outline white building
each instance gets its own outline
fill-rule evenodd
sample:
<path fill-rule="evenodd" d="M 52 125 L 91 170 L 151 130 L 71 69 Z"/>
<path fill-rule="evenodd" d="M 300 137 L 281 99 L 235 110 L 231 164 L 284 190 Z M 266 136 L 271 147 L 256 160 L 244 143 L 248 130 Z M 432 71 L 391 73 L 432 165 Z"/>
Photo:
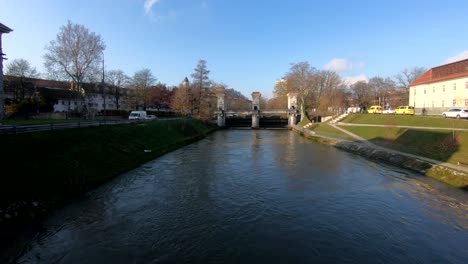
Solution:
<path fill-rule="evenodd" d="M 468 59 L 444 65 L 432 68 L 426 72 L 410 84 L 409 93 L 409 105 L 414 106 L 417 114 L 422 114 L 424 111 L 426 114 L 439 115 L 444 111 L 453 107 L 468 107 Z"/>

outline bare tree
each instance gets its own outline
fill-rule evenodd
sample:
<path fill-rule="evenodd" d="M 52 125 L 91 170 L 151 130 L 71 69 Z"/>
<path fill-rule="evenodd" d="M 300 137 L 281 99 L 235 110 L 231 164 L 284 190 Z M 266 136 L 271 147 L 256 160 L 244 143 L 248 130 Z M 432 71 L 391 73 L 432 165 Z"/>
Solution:
<path fill-rule="evenodd" d="M 25 99 L 25 86 L 26 86 L 25 82 L 25 78 L 36 78 L 40 76 L 35 67 L 32 67 L 28 61 L 24 59 L 15 59 L 6 65 L 6 75 L 9 75 L 19 77 L 19 79 L 16 85 L 11 85 L 14 87 L 15 101 L 19 102 Z"/>
<path fill-rule="evenodd" d="M 33 68 L 28 61 L 24 59 L 15 59 L 6 65 L 6 70 L 5 74 L 19 77 L 36 78 L 40 75 L 34 66 Z"/>
<path fill-rule="evenodd" d="M 351 91 L 352 89 L 354 99 L 361 108 L 365 108 L 369 106 L 371 103 L 372 91 L 367 82 L 363 81 L 359 81 L 351 85 Z"/>
<path fill-rule="evenodd" d="M 139 108 L 141 105 L 145 111 L 147 107 L 149 100 L 150 89 L 155 83 L 157 79 L 152 74 L 150 69 L 146 68 L 136 72 L 133 77 L 131 86 L 133 94 L 135 101 L 135 108 Z"/>
<path fill-rule="evenodd" d="M 321 70 L 315 74 L 313 85 L 314 85 L 313 89 L 313 93 L 316 106 L 317 110 L 321 110 L 321 100 L 323 95 L 334 90 L 338 88 L 342 83 L 340 76 L 336 72 L 328 70 Z"/>
<path fill-rule="evenodd" d="M 423 67 L 415 67 L 411 68 L 406 68 L 401 71 L 401 73 L 397 74 L 395 78 L 399 87 L 404 89 L 409 88 L 409 85 L 420 76 L 425 73 L 427 69 Z"/>
<path fill-rule="evenodd" d="M 340 76 L 336 72 L 328 70 L 322 70 L 315 74 L 313 85 L 314 83 L 313 92 L 313 100 L 315 101 L 315 105 L 317 110 L 317 116 L 319 111 L 326 112 L 330 107 L 332 108 L 336 107 L 335 102 L 333 97 L 338 94 L 335 92 L 341 87 L 343 83 Z M 328 103 L 322 105 L 322 100 Z"/>
<path fill-rule="evenodd" d="M 308 62 L 300 62 L 291 65 L 290 71 L 286 74 L 287 83 L 293 86 L 293 89 L 298 92 L 298 96 L 300 101 L 301 122 L 304 118 L 306 113 L 306 102 L 312 91 L 313 87 L 313 82 L 312 78 L 317 71 L 315 68 L 310 66 Z"/>
<path fill-rule="evenodd" d="M 124 73 L 124 71 L 120 70 L 109 70 L 111 71 L 107 71 L 105 76 L 106 80 L 105 81 L 110 84 L 116 86 L 125 88 L 129 86 L 131 82 L 131 78 Z"/>
<path fill-rule="evenodd" d="M 82 94 L 82 83 L 87 78 L 92 78 L 100 68 L 100 64 L 102 60 L 102 55 L 105 48 L 105 44 L 99 35 L 90 31 L 82 25 L 73 23 L 69 21 L 66 25 L 62 26 L 55 40 L 52 40 L 46 48 L 47 52 L 44 57 L 45 59 L 45 66 L 51 76 L 61 76 L 64 78 L 72 80 L 74 84 L 74 89 Z"/>

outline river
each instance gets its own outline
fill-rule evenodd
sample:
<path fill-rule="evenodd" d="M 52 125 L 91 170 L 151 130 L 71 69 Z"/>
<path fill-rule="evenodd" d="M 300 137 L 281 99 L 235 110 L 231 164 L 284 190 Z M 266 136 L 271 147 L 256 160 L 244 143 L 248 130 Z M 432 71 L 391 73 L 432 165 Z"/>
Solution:
<path fill-rule="evenodd" d="M 17 242 L 22 248 L 21 253 L 3 258 L 20 263 L 314 263 L 465 263 L 468 259 L 468 193 L 405 170 L 367 160 L 331 147 L 311 142 L 290 131 L 282 130 L 227 130 L 217 132 L 200 141 L 163 156 L 121 176 L 90 192 L 84 197 L 52 213 L 44 222 L 34 237 Z"/>

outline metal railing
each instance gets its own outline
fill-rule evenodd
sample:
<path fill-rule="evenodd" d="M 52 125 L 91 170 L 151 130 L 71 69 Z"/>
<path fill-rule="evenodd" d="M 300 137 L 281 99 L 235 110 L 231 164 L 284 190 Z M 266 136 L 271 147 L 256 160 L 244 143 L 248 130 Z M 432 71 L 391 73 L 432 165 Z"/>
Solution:
<path fill-rule="evenodd" d="M 135 123 L 143 122 L 164 121 L 168 121 L 182 119 L 179 117 L 173 117 L 171 118 L 160 118 L 152 120 L 110 120 L 88 121 L 69 122 L 63 123 L 52 123 L 48 124 L 28 125 L 0 125 L 0 134 L 17 134 L 35 132 L 40 132 L 58 130 L 77 128 L 94 127 L 104 126 L 109 125 L 113 125 Z"/>
<path fill-rule="evenodd" d="M 84 121 L 64 123 L 52 123 L 48 124 L 28 125 L 0 125 L 0 134 L 17 134 L 34 132 L 38 132 L 58 130 L 77 128 L 92 127 L 96 127 L 108 125 L 113 125 L 122 124 L 133 123 L 132 121 L 124 120 L 114 120 L 116 121 L 110 120 L 112 121 Z"/>

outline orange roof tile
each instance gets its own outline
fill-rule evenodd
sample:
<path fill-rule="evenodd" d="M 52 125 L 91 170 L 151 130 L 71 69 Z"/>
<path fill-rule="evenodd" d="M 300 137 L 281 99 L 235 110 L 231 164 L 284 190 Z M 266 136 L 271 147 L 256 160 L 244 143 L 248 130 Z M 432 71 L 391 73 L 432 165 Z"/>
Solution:
<path fill-rule="evenodd" d="M 441 66 L 435 67 L 427 71 L 411 83 L 409 87 L 423 84 L 427 84 L 444 81 L 461 78 L 468 77 L 468 59 L 459 61 L 452 63 L 446 64 Z"/>

